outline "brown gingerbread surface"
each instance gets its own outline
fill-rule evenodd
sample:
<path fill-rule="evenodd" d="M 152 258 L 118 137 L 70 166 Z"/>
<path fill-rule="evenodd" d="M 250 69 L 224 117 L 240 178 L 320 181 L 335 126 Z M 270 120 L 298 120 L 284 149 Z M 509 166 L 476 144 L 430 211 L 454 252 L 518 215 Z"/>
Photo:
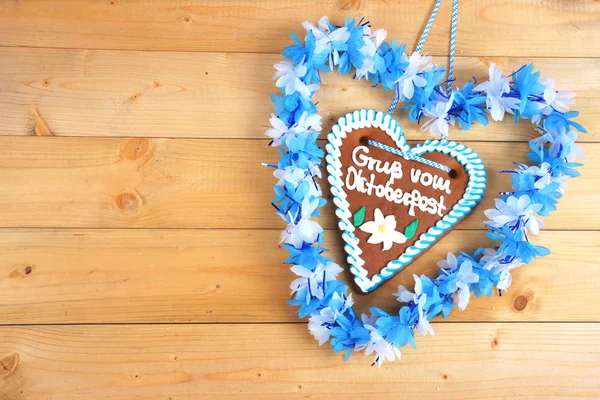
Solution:
<path fill-rule="evenodd" d="M 340 147 L 344 190 L 350 205 L 349 210 L 354 215 L 362 206 L 366 206 L 364 221 L 373 221 L 375 209 L 379 209 L 385 216 L 394 215 L 397 223 L 396 230 L 402 233 L 407 225 L 418 218 L 418 226 L 415 235 L 404 243 L 394 243 L 389 250 L 383 251 L 383 245 L 367 243 L 372 234 L 363 231 L 357 226 L 354 233 L 359 240 L 359 246 L 363 252 L 361 256 L 365 262 L 364 268 L 368 270 L 369 278 L 378 273 L 392 260 L 396 259 L 425 232 L 451 210 L 464 194 L 469 180 L 467 172 L 463 165 L 448 155 L 437 152 L 426 152 L 420 156 L 452 168 L 450 173 L 417 161 L 411 161 L 399 156 L 366 143 L 367 138 L 396 148 L 396 144 L 385 132 L 378 128 L 362 128 L 350 132 Z M 361 179 L 375 185 L 387 185 L 395 190 L 400 189 L 402 193 L 418 191 L 423 198 L 434 199 L 446 209 L 438 206 L 435 213 L 432 213 L 433 205 L 427 207 L 430 211 L 424 211 L 418 207 L 413 207 L 414 216 L 410 214 L 410 206 L 375 195 L 376 190 L 371 190 L 371 194 L 361 192 L 355 187 Z M 390 181 L 390 173 L 378 172 L 374 165 L 377 161 L 371 161 L 374 170 L 369 169 L 368 164 L 360 167 L 354 162 L 357 158 L 362 165 L 367 158 L 380 161 L 377 165 L 391 165 L 395 162 L 401 162 L 403 177 Z M 435 189 L 433 184 L 429 185 L 423 184 L 420 178 L 427 184 L 430 176 L 439 183 Z M 449 195 L 441 183 L 448 179 Z M 363 150 L 368 147 L 368 154 Z M 353 170 L 349 173 L 351 166 Z"/>

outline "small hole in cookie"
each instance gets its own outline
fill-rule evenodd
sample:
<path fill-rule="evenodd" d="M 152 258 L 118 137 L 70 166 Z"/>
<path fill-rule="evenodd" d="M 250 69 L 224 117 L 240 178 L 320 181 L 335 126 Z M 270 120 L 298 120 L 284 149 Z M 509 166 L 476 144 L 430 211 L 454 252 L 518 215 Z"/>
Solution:
<path fill-rule="evenodd" d="M 359 143 L 362 145 L 368 146 L 366 145 L 370 144 L 368 143 L 369 139 L 368 137 L 362 137 L 359 139 Z"/>
<path fill-rule="evenodd" d="M 453 169 L 451 169 L 448 173 L 449 177 L 453 179 L 457 177 L 457 171 Z"/>

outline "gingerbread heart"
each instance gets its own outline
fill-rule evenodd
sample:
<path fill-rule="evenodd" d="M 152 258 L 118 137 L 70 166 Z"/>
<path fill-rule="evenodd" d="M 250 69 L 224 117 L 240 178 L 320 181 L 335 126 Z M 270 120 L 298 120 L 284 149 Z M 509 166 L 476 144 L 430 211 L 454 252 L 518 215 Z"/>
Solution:
<path fill-rule="evenodd" d="M 326 161 L 329 181 L 343 239 L 346 243 L 347 260 L 357 286 L 365 293 L 371 291 L 416 259 L 455 227 L 481 200 L 486 184 L 486 175 L 483 162 L 473 150 L 455 142 L 444 140 L 429 140 L 414 147 L 408 145 L 398 122 L 382 112 L 362 109 L 341 117 L 328 136 Z"/>

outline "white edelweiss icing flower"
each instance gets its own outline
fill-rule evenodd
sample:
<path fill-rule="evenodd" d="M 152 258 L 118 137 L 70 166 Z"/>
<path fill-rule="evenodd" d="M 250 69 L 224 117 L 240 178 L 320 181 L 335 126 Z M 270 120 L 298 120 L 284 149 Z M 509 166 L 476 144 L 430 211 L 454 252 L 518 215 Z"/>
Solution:
<path fill-rule="evenodd" d="M 374 220 L 366 222 L 359 227 L 361 231 L 372 234 L 367 241 L 369 244 L 376 244 L 383 243 L 383 251 L 389 250 L 395 242 L 396 243 L 401 244 L 406 242 L 406 237 L 401 233 L 395 230 L 397 223 L 394 215 L 384 216 L 380 209 L 374 209 Z"/>
<path fill-rule="evenodd" d="M 426 116 L 431 118 L 423 124 L 420 131 L 428 130 L 432 133 L 445 137 L 448 135 L 449 125 L 454 125 L 455 121 L 453 116 L 447 115 L 452 106 L 454 98 L 454 93 L 452 93 L 448 101 L 441 101 L 434 103 L 434 104 L 431 110 L 424 108 L 422 113 Z"/>
<path fill-rule="evenodd" d="M 486 105 L 489 110 L 493 120 L 498 121 L 502 120 L 506 112 L 513 114 L 513 110 L 516 108 L 520 101 L 519 99 L 511 97 L 501 97 L 505 94 L 510 92 L 510 78 L 502 76 L 502 71 L 492 62 L 489 68 L 489 81 L 485 81 L 474 88 L 474 91 L 485 92 L 486 94 Z"/>
<path fill-rule="evenodd" d="M 543 224 L 542 220 L 534 215 L 541 210 L 543 204 L 535 203 L 531 204 L 531 200 L 528 195 L 524 195 L 518 198 L 514 196 L 509 196 L 506 202 L 500 199 L 495 199 L 495 209 L 489 209 L 484 211 L 485 215 L 490 219 L 484 223 L 491 227 L 496 228 L 501 228 L 504 226 L 523 228 L 534 234 L 539 234 L 539 229 Z"/>

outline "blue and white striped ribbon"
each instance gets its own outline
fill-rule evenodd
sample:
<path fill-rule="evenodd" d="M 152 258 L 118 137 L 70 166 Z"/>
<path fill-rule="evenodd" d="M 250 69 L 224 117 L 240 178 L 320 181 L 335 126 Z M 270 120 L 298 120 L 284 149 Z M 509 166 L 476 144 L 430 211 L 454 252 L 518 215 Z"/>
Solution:
<path fill-rule="evenodd" d="M 420 53 L 433 24 L 438 12 L 439 8 L 441 4 L 442 0 L 437 0 L 430 17 L 427 23 L 416 47 L 415 51 Z M 391 115 L 394 111 L 399 101 L 400 97 L 400 89 L 398 84 L 396 84 L 396 93 L 394 98 L 388 110 L 388 115 Z"/>
<path fill-rule="evenodd" d="M 439 8 L 441 4 L 442 0 L 437 0 L 431 15 L 418 43 L 415 51 L 420 53 L 431 28 L 437 15 Z"/>
<path fill-rule="evenodd" d="M 398 149 L 370 139 L 366 141 L 370 145 L 391 153 L 402 157 L 408 160 L 420 162 L 421 163 L 444 171 L 448 173 L 452 170 L 444 165 L 408 152 L 405 152 Z"/>
<path fill-rule="evenodd" d="M 451 92 L 454 79 L 454 73 L 455 55 L 456 41 L 458 17 L 458 8 L 459 0 L 453 0 L 452 9 L 451 31 L 448 76 L 447 74 L 448 79 L 447 92 Z M 415 51 L 420 53 L 439 10 L 442 0 L 437 0 L 428 22 L 421 36 Z M 394 111 L 400 99 L 399 85 L 397 83 L 396 88 L 396 94 L 388 110 L 388 114 L 391 115 Z"/>
<path fill-rule="evenodd" d="M 458 6 L 459 0 L 453 0 L 452 11 L 451 33 L 450 46 L 450 53 L 448 75 L 448 88 L 447 90 L 449 94 L 452 90 L 452 86 L 454 78 L 455 49 L 456 45 L 457 24 L 458 20 Z"/>

